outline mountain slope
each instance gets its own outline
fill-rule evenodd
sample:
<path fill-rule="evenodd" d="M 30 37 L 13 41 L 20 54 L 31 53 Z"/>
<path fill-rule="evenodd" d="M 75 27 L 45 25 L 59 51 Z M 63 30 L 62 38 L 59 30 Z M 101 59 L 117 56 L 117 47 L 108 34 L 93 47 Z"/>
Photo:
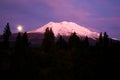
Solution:
<path fill-rule="evenodd" d="M 46 28 L 48 28 L 46 27 L 52 28 L 53 31 L 55 36 L 58 36 L 59 34 L 65 36 L 69 36 L 71 33 L 76 32 L 77 35 L 80 36 L 84 36 L 82 37 L 87 36 L 90 38 L 94 39 L 98 38 L 98 33 L 96 32 L 94 32 L 84 27 L 72 22 L 68 22 L 64 21 L 59 23 L 55 22 L 50 22 L 42 27 L 39 28 L 35 30 L 27 32 L 30 33 L 44 33 Z"/>

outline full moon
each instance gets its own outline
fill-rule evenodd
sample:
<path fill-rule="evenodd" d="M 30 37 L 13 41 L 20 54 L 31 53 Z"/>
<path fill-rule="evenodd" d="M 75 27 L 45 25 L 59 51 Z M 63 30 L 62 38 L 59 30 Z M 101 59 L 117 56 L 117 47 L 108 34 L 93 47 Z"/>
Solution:
<path fill-rule="evenodd" d="M 23 28 L 20 24 L 17 28 L 17 30 L 21 32 L 23 29 Z"/>

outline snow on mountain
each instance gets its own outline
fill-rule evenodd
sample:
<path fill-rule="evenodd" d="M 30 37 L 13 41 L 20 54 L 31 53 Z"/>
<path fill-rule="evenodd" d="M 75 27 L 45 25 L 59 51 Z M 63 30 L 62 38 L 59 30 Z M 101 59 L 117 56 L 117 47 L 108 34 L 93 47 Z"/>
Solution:
<path fill-rule="evenodd" d="M 100 35 L 96 32 L 94 32 L 84 27 L 72 22 L 70 22 L 64 21 L 59 23 L 55 22 L 50 22 L 42 27 L 39 28 L 35 30 L 27 32 L 30 33 L 44 33 L 47 27 L 50 28 L 52 28 L 54 35 L 57 36 L 60 34 L 61 35 L 68 36 L 72 34 L 70 33 L 77 32 L 75 33 L 79 36 L 88 36 L 90 38 L 94 39 L 98 38 L 98 35 Z"/>

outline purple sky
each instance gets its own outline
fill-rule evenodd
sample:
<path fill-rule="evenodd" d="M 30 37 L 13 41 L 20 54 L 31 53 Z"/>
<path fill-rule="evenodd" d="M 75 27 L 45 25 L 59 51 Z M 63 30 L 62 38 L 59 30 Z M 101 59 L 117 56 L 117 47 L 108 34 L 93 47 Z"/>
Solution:
<path fill-rule="evenodd" d="M 19 24 L 20 25 L 24 26 L 24 31 L 28 31 L 33 29 L 37 29 L 39 27 L 44 25 L 51 21 L 56 22 L 67 21 L 71 21 L 76 23 L 82 26 L 84 26 L 88 28 L 97 32 L 102 32 L 106 31 L 109 35 L 111 37 L 115 37 L 119 39 L 120 39 L 120 0 L 0 0 L 0 34 L 3 33 L 3 30 L 7 22 L 9 21 L 12 32 L 16 32 L 17 31 L 16 28 Z"/>

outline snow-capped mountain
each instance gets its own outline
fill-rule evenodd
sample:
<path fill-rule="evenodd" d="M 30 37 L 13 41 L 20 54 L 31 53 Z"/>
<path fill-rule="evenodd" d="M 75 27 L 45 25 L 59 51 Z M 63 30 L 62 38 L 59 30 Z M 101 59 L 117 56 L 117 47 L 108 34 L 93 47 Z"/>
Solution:
<path fill-rule="evenodd" d="M 83 36 L 88 36 L 90 38 L 94 39 L 98 38 L 98 35 L 100 35 L 96 32 L 94 32 L 84 27 L 72 22 L 70 22 L 64 21 L 59 23 L 55 22 L 50 22 L 42 27 L 39 28 L 35 30 L 30 31 L 27 33 L 44 33 L 47 27 L 50 28 L 52 28 L 54 35 L 56 36 L 60 35 L 67 36 L 71 35 L 71 33 L 76 32 L 77 35 L 80 36 L 85 37 Z"/>

